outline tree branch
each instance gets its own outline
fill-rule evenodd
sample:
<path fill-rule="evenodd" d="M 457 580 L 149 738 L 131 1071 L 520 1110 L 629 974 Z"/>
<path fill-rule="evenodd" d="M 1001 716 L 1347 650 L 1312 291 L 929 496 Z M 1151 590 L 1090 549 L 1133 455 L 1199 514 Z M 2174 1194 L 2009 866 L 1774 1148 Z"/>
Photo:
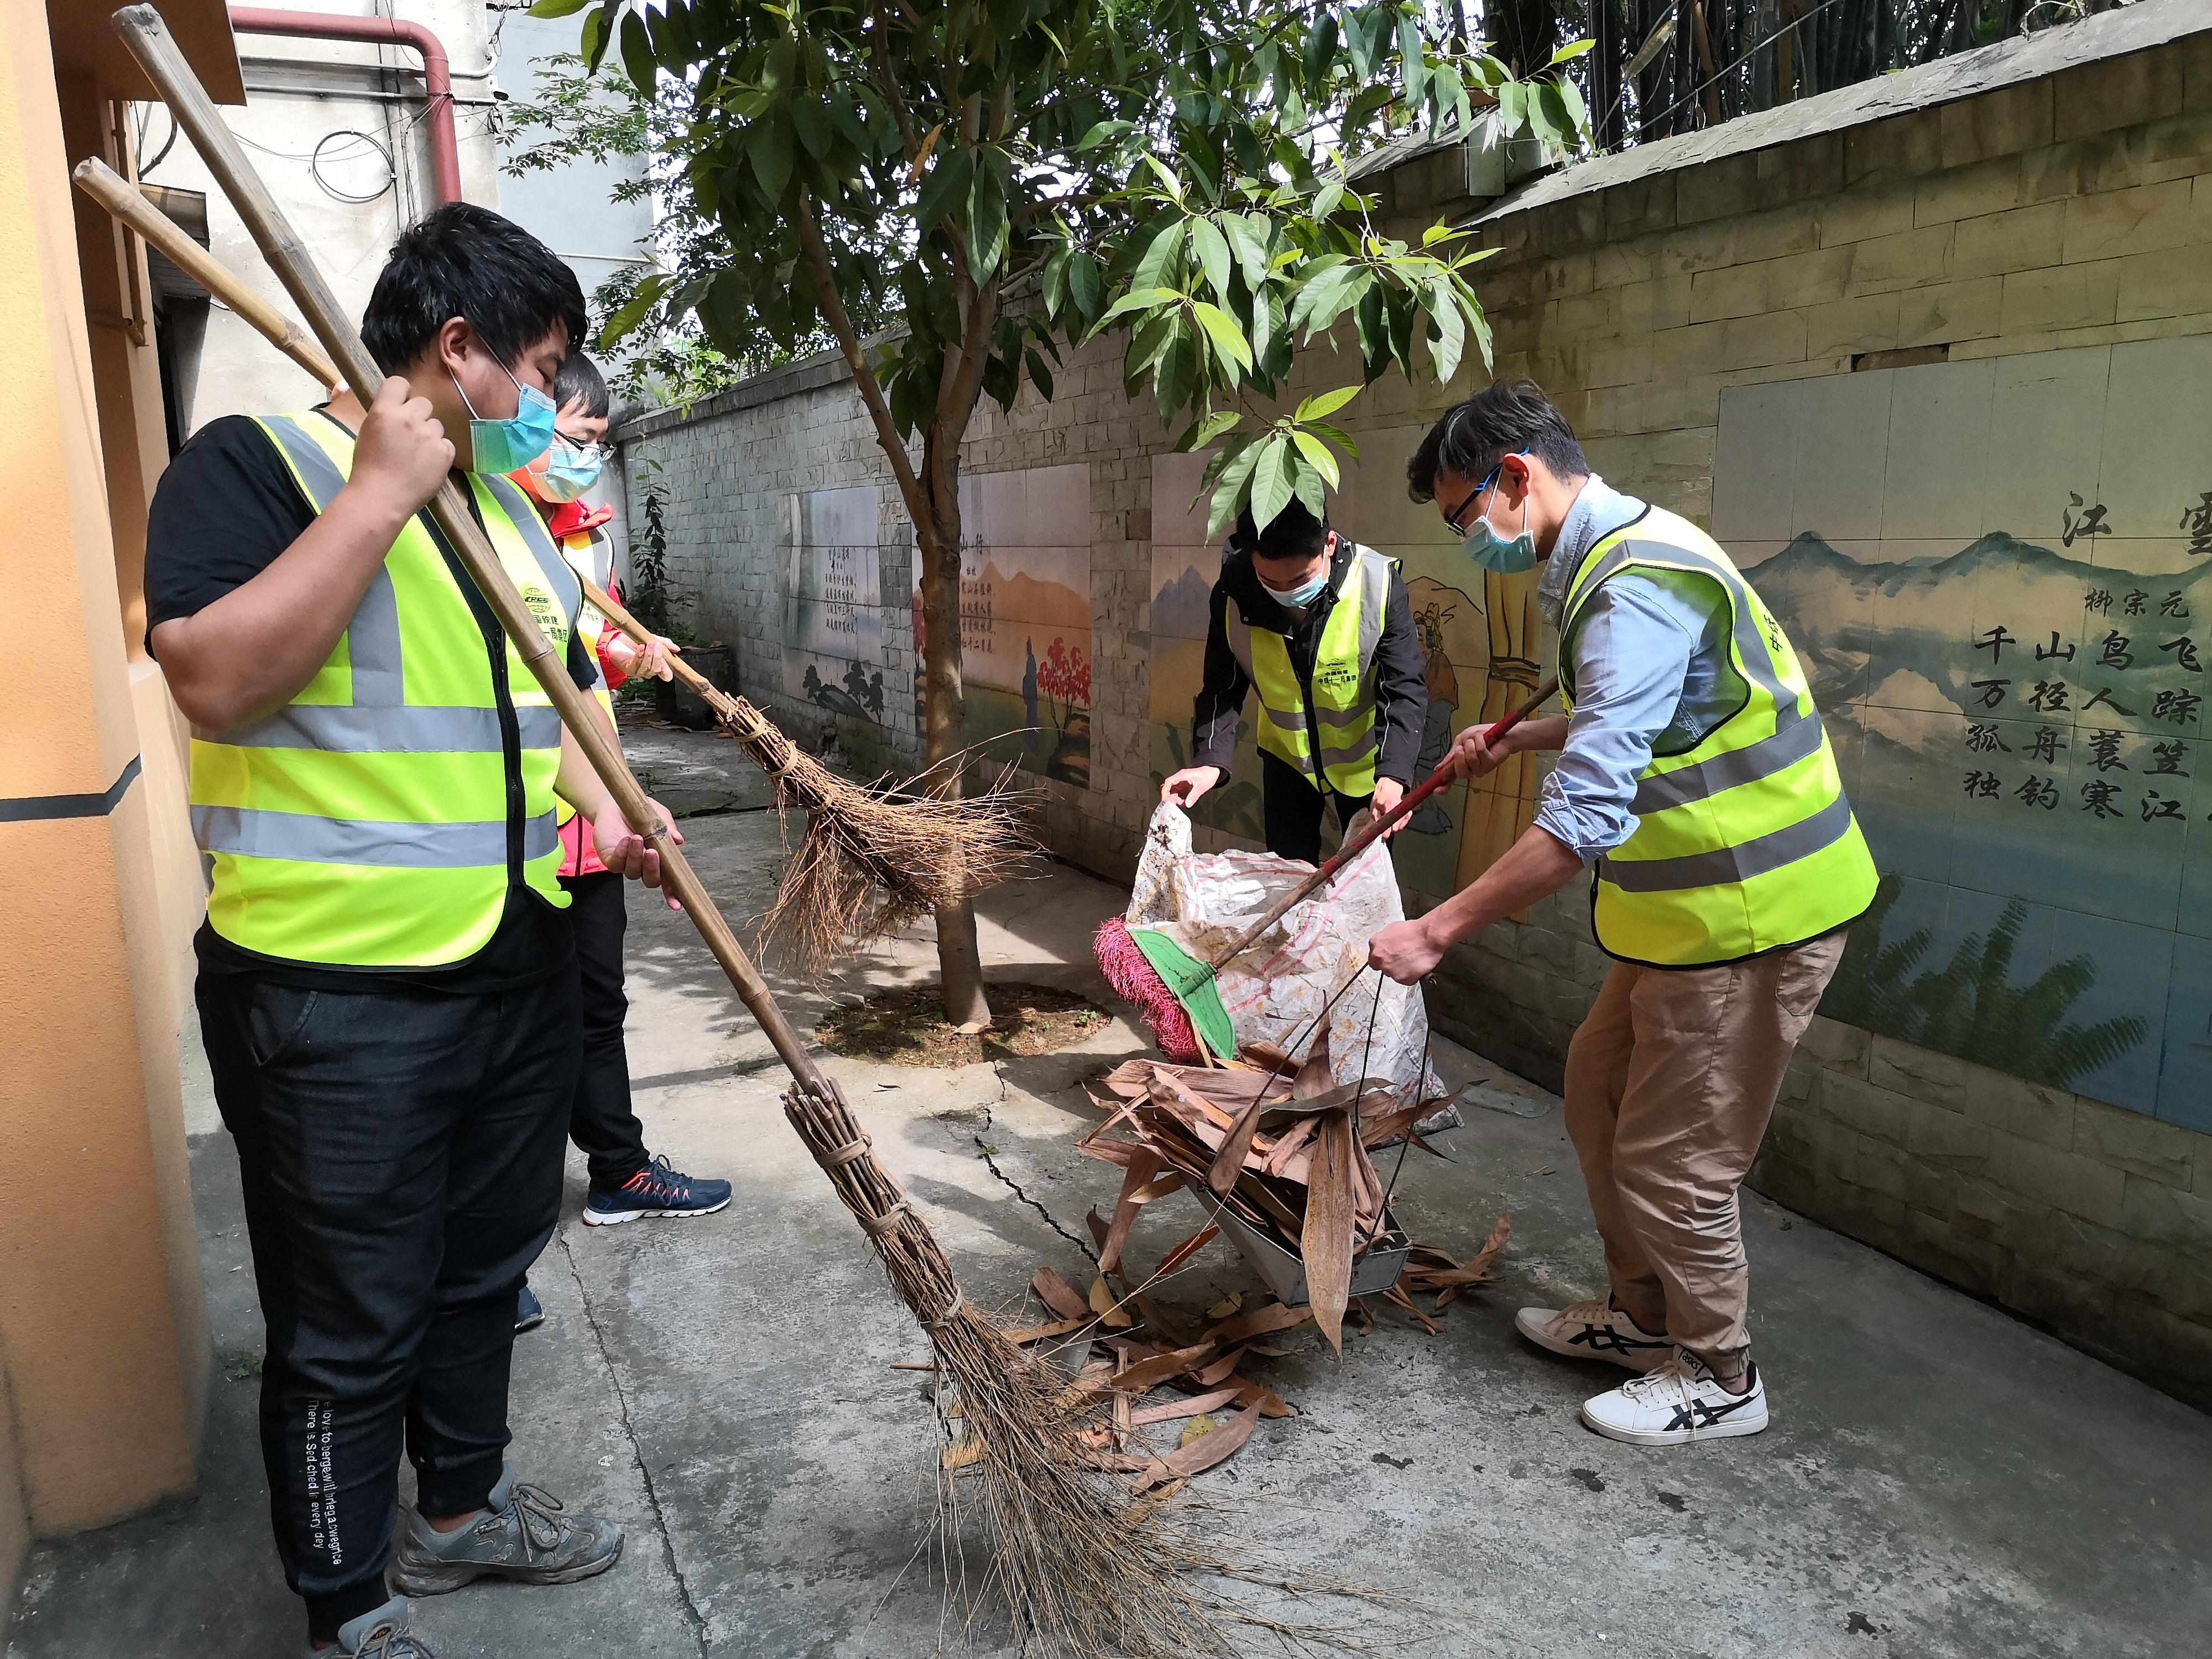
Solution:
<path fill-rule="evenodd" d="M 920 158 L 920 142 L 908 106 L 890 67 L 885 45 L 889 32 L 889 21 L 879 0 L 875 6 L 877 30 L 872 44 L 878 73 L 878 82 L 890 103 L 910 164 Z"/>
<path fill-rule="evenodd" d="M 860 395 L 874 423 L 878 439 L 910 514 L 920 522 L 924 505 L 921 487 L 878 379 L 869 364 L 836 283 L 810 192 L 799 191 L 797 219 L 801 244 L 817 282 L 823 314 L 852 372 Z"/>

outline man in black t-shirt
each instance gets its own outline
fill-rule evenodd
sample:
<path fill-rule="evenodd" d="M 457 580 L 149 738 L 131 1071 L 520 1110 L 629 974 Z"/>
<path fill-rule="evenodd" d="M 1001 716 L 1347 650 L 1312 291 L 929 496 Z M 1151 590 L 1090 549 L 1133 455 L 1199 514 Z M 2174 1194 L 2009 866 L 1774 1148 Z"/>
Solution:
<path fill-rule="evenodd" d="M 172 462 L 151 506 L 146 573 L 150 647 L 192 727 L 192 825 L 211 873 L 209 920 L 198 934 L 198 1005 L 219 1104 L 237 1149 L 266 1337 L 260 1418 L 277 1551 L 317 1650 L 425 1659 L 404 1599 L 490 1577 L 536 1584 L 574 1581 L 615 1563 L 621 1528 L 562 1508 L 505 1468 L 508 1371 L 517 1289 L 556 1220 L 567 1116 L 579 1063 L 579 994 L 552 819 L 556 793 L 589 821 L 609 870 L 659 884 L 659 856 L 629 827 L 422 507 L 451 471 L 580 687 L 598 684 L 597 665 L 574 633 L 581 592 L 522 495 L 501 475 L 550 441 L 547 386 L 586 322 L 577 279 L 548 248 L 498 215 L 460 204 L 439 209 L 399 239 L 368 302 L 362 338 L 389 378 L 368 409 L 346 394 L 307 414 L 214 422 Z M 416 1471 L 417 1505 L 398 1516 L 398 1458 L 403 1444 Z"/>

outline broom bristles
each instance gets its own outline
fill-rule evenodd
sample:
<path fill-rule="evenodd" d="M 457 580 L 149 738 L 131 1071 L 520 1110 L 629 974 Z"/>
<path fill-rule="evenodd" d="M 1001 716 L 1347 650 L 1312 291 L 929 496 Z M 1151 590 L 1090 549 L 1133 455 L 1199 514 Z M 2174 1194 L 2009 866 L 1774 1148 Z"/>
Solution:
<path fill-rule="evenodd" d="M 1200 1544 L 1188 1525 L 1152 1502 L 1133 1501 L 1102 1478 L 1080 1433 L 1103 1419 L 1100 1396 L 1072 1394 L 1066 1376 L 1017 1345 L 962 1296 L 950 1263 L 933 1234 L 878 1163 L 836 1085 L 827 1079 L 793 1087 L 782 1098 L 787 1118 L 873 1242 L 890 1279 L 930 1337 L 942 1379 L 955 1390 L 964 1431 L 980 1448 L 981 1509 L 992 1552 L 984 1589 L 1002 1601 L 1018 1628 L 1034 1629 L 1043 1652 L 1122 1659 L 1169 1659 L 1227 1650 L 1217 1614 L 1224 1606 L 1201 1576 L 1225 1565 Z M 959 1475 L 940 1470 L 941 1518 L 957 1528 Z"/>
<path fill-rule="evenodd" d="M 1188 1012 L 1136 943 L 1122 918 L 1113 917 L 1102 923 L 1094 938 L 1094 955 L 1103 976 L 1115 994 L 1135 1005 L 1164 1054 L 1173 1061 L 1194 1062 L 1200 1057 L 1195 1031 Z"/>

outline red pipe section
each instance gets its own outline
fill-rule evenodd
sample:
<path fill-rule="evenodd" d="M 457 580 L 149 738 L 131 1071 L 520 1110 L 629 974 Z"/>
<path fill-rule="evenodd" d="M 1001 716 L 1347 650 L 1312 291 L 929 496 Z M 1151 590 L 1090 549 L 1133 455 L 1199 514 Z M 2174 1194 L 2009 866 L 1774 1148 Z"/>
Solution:
<path fill-rule="evenodd" d="M 240 33 L 391 45 L 412 49 L 422 57 L 428 102 L 427 118 L 435 193 L 441 205 L 462 200 L 449 58 L 441 40 L 422 24 L 398 20 L 343 16 L 308 11 L 232 6 L 228 13 L 234 30 Z"/>

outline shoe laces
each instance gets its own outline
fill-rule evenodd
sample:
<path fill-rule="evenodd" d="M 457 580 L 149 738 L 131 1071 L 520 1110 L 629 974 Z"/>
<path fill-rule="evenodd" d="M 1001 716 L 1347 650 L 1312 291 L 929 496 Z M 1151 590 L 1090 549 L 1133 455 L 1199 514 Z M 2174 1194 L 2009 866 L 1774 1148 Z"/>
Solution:
<path fill-rule="evenodd" d="M 1562 1321 L 1594 1324 L 1607 1324 L 1613 1311 L 1608 1297 L 1599 1296 L 1570 1304 L 1561 1310 L 1558 1316 Z"/>
<path fill-rule="evenodd" d="M 526 1553 L 532 1556 L 556 1552 L 568 1527 L 563 1502 L 532 1483 L 517 1482 L 512 1486 L 510 1507 L 515 1514 Z"/>
<path fill-rule="evenodd" d="M 1709 1374 L 1703 1364 L 1678 1346 L 1652 1370 L 1620 1385 L 1623 1396 L 1641 1403 L 1654 1399 L 1688 1400 Z"/>
<path fill-rule="evenodd" d="M 634 1190 L 639 1196 L 657 1199 L 678 1195 L 685 1189 L 691 1179 L 687 1175 L 674 1170 L 665 1154 L 657 1156 L 625 1185 L 625 1190 Z"/>
<path fill-rule="evenodd" d="M 354 1651 L 353 1659 L 432 1659 L 430 1650 L 414 1638 L 407 1627 L 396 1622 L 385 1622 L 374 1626 L 363 1638 Z"/>

